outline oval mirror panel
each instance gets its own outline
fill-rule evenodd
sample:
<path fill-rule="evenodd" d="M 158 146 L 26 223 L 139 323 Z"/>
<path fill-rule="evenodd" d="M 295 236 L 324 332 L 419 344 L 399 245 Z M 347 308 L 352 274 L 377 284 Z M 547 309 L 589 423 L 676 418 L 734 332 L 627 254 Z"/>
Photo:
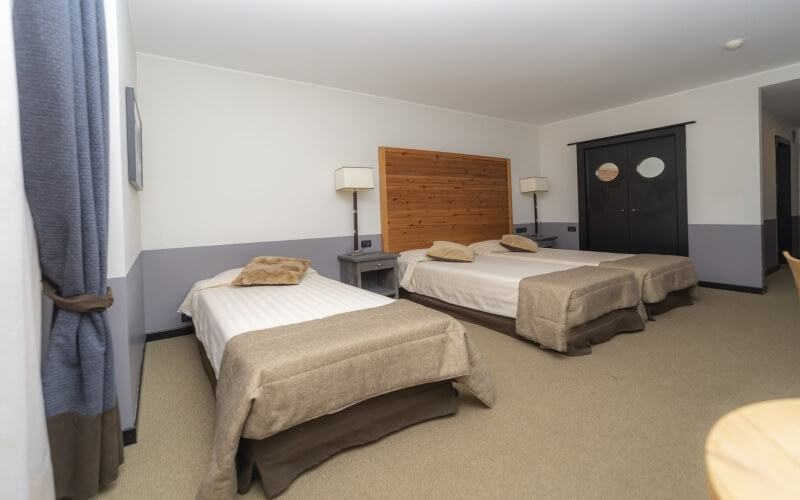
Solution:
<path fill-rule="evenodd" d="M 608 182 L 616 178 L 619 174 L 619 168 L 613 163 L 607 162 L 598 167 L 596 171 L 596 175 L 601 181 Z"/>
<path fill-rule="evenodd" d="M 643 177 L 648 178 L 653 178 L 659 176 L 665 169 L 665 165 L 664 161 L 657 157 L 648 157 L 639 163 L 636 168 L 637 173 Z"/>

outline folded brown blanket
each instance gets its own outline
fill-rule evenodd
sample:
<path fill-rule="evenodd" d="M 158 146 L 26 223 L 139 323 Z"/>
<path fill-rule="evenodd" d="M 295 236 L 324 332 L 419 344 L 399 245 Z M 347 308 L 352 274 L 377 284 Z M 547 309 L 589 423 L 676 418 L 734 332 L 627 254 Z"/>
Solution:
<path fill-rule="evenodd" d="M 665 299 L 670 292 L 691 288 L 691 295 L 692 299 L 697 299 L 697 285 L 698 281 L 693 263 L 690 258 L 682 256 L 649 254 L 641 254 L 618 260 L 600 262 L 599 266 L 604 267 L 624 269 L 634 272 L 639 283 L 643 302 L 647 304 L 655 303 Z"/>
<path fill-rule="evenodd" d="M 261 439 L 301 423 L 385 393 L 429 382 L 453 379 L 464 385 L 488 407 L 494 404 L 494 385 L 486 367 L 462 325 L 451 317 L 405 300 L 401 300 L 385 306 L 342 314 L 318 320 L 241 334 L 230 340 L 225 347 L 217 384 L 217 408 L 211 459 L 197 495 L 198 499 L 232 498 L 236 486 L 234 461 L 240 437 Z"/>
<path fill-rule="evenodd" d="M 641 302 L 638 282 L 632 272 L 626 270 L 591 266 L 583 266 L 575 268 L 526 278 L 520 281 L 516 325 L 517 334 L 560 352 L 567 352 L 570 337 L 574 332 L 573 328 L 598 318 L 612 311 L 628 308 L 636 308 L 642 319 L 642 326 L 647 317 Z"/>

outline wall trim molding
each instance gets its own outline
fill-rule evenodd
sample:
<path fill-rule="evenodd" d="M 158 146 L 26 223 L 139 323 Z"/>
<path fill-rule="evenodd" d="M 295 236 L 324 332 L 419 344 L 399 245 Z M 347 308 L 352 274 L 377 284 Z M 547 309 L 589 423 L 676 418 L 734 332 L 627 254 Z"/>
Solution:
<path fill-rule="evenodd" d="M 767 290 L 766 286 L 760 288 L 756 287 L 745 286 L 711 282 L 705 281 L 699 281 L 698 284 L 701 287 L 724 290 L 748 293 L 757 294 L 764 294 Z"/>
<path fill-rule="evenodd" d="M 195 333 L 193 324 L 181 327 L 177 328 L 158 332 L 150 333 L 146 335 L 146 343 L 152 341 L 163 340 L 181 336 L 189 335 Z"/>
<path fill-rule="evenodd" d="M 137 431 L 138 421 L 138 416 L 140 407 L 141 387 L 142 385 L 144 358 L 146 354 L 146 341 L 139 369 L 139 377 L 138 390 L 136 396 L 137 400 L 136 409 L 136 413 L 134 417 L 134 424 L 132 428 L 123 430 L 123 445 L 126 446 L 137 443 L 138 439 Z"/>
<path fill-rule="evenodd" d="M 148 342 L 167 339 L 187 335 L 194 334 L 194 328 L 192 324 L 184 327 L 154 333 L 146 335 L 145 344 L 145 351 L 142 357 L 141 366 L 139 372 L 140 379 L 138 384 L 139 390 L 137 396 L 136 414 L 133 427 L 123 430 L 122 435 L 124 447 L 137 443 L 138 438 L 137 431 L 141 392 L 143 372 L 144 359 L 146 355 L 146 343 Z"/>
<path fill-rule="evenodd" d="M 137 443 L 137 430 L 135 424 L 134 427 L 122 431 L 123 445 L 128 446 Z M 137 417 L 138 419 L 138 414 Z"/>

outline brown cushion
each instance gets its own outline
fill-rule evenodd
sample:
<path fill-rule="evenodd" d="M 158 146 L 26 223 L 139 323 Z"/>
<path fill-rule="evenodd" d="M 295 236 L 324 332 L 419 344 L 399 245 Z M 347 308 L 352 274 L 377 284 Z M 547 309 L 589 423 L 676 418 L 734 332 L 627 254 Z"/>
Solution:
<path fill-rule="evenodd" d="M 263 256 L 252 259 L 237 277 L 233 280 L 232 284 L 238 286 L 269 285 L 295 285 L 299 283 L 303 275 L 311 264 L 311 260 L 285 257 Z"/>
<path fill-rule="evenodd" d="M 474 253 L 472 249 L 464 245 L 452 242 L 444 241 L 434 241 L 433 245 L 427 252 L 428 256 L 437 260 L 456 262 L 473 262 Z"/>
<path fill-rule="evenodd" d="M 503 235 L 500 242 L 501 245 L 513 252 L 538 252 L 538 244 L 534 241 L 523 236 L 507 234 L 509 235 Z"/>

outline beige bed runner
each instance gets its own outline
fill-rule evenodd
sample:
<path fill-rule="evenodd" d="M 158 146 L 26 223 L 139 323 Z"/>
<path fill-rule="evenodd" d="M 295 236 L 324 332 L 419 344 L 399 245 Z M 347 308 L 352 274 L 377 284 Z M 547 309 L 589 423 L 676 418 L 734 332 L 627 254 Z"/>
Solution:
<path fill-rule="evenodd" d="M 616 310 L 634 308 L 643 321 L 636 329 L 643 329 L 646 316 L 640 297 L 639 285 L 633 273 L 625 270 L 592 266 L 582 266 L 576 268 L 529 277 L 520 281 L 516 326 L 517 334 L 560 352 L 568 352 L 568 341 L 575 332 L 575 328 Z"/>
<path fill-rule="evenodd" d="M 666 298 L 670 292 L 691 288 L 691 299 L 697 299 L 697 285 L 698 281 L 693 263 L 690 258 L 681 256 L 649 254 L 640 254 L 630 257 L 612 261 L 604 261 L 599 263 L 600 267 L 616 268 L 629 270 L 634 272 L 639 282 L 643 302 L 649 304 L 656 303 Z"/>
<path fill-rule="evenodd" d="M 212 452 L 208 468 L 197 495 L 197 499 L 233 498 L 236 484 L 234 461 L 240 437 L 262 439 L 298 424 L 341 409 L 364 400 L 400 389 L 434 381 L 454 379 L 466 387 L 488 407 L 494 404 L 494 386 L 485 364 L 461 324 L 449 316 L 402 299 L 389 305 L 342 314 L 318 320 L 241 334 L 229 341 L 225 347 L 217 385 L 217 406 Z"/>

